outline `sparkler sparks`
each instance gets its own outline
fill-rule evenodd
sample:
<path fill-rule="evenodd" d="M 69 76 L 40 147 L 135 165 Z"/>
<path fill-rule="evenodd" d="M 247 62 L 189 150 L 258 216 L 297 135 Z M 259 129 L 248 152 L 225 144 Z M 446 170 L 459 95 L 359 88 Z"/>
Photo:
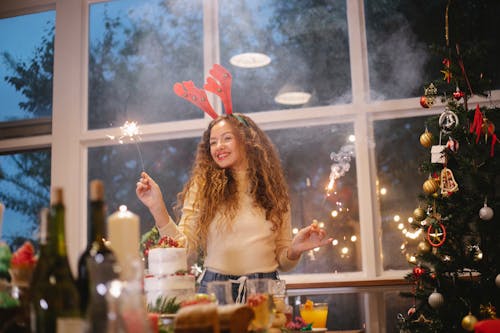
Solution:
<path fill-rule="evenodd" d="M 140 134 L 140 130 L 137 121 L 129 121 L 127 120 L 124 125 L 120 127 L 121 135 L 122 136 L 116 137 L 112 135 L 107 135 L 108 138 L 112 140 L 116 140 L 118 143 L 123 144 L 127 141 L 130 142 L 135 143 L 140 159 L 143 171 L 145 170 L 144 163 L 139 145 L 139 141 L 141 140 Z"/>

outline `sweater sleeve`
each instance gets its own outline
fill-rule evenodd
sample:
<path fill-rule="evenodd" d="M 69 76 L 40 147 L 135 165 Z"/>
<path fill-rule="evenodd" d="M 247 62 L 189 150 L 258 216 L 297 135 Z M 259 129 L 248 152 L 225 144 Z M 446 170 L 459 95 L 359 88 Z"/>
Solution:
<path fill-rule="evenodd" d="M 183 205 L 181 218 L 178 224 L 169 216 L 169 223 L 158 229 L 161 236 L 169 236 L 180 242 L 180 244 L 188 249 L 188 252 L 194 252 L 193 244 L 196 244 L 195 237 L 196 224 L 198 223 L 199 217 L 199 212 L 194 206 L 194 201 L 196 193 L 196 189 L 190 189 L 187 194 Z"/>
<path fill-rule="evenodd" d="M 290 208 L 286 215 L 281 228 L 280 229 L 276 239 L 276 259 L 278 263 L 278 269 L 284 272 L 289 271 L 296 267 L 300 259 L 300 257 L 296 260 L 290 260 L 287 255 L 289 249 L 291 244 L 292 239 L 291 224 L 291 214 Z"/>

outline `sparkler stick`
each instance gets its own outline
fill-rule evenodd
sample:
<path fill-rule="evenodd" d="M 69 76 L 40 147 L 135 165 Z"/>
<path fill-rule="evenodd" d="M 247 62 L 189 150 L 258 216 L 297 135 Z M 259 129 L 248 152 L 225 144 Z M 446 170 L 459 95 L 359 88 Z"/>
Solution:
<path fill-rule="evenodd" d="M 120 127 L 121 133 L 121 137 L 117 137 L 110 135 L 106 136 L 112 140 L 117 140 L 121 145 L 126 141 L 135 143 L 139 156 L 143 172 L 145 169 L 144 163 L 142 155 L 139 144 L 140 139 L 141 140 L 139 127 L 136 121 L 126 121 L 124 125 Z"/>

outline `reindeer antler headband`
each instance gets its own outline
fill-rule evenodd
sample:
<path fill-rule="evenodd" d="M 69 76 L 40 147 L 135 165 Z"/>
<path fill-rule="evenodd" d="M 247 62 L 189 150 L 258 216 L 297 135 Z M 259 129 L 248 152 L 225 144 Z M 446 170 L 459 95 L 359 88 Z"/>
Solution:
<path fill-rule="evenodd" d="M 219 64 L 215 64 L 209 72 L 210 76 L 208 77 L 203 89 L 197 88 L 192 81 L 184 81 L 181 83 L 178 82 L 174 84 L 173 89 L 175 93 L 198 107 L 210 116 L 211 118 L 216 119 L 218 115 L 209 103 L 207 96 L 206 91 L 210 91 L 220 97 L 224 107 L 225 113 L 228 115 L 233 115 L 232 106 L 231 91 L 232 77 L 229 71 Z"/>

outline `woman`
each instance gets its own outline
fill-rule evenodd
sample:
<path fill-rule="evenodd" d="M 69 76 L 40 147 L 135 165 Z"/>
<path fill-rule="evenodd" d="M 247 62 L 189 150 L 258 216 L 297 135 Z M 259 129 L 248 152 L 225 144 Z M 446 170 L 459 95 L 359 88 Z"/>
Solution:
<path fill-rule="evenodd" d="M 233 286 L 233 298 L 241 282 L 248 278 L 278 278 L 277 270 L 288 271 L 295 267 L 304 251 L 330 243 L 331 239 L 315 224 L 302 228 L 292 240 L 290 202 L 287 187 L 277 151 L 266 134 L 248 117 L 242 114 L 233 114 L 229 100 L 223 98 L 227 115 L 219 116 L 209 112 L 214 119 L 209 125 L 200 141 L 190 179 L 178 197 L 177 210 L 182 212 L 178 225 L 169 215 L 159 185 L 144 171 L 136 187 L 137 196 L 150 210 L 161 236 L 167 235 L 183 243 L 191 254 L 203 250 L 205 272 L 201 275 L 199 293 L 205 293 L 208 282 L 216 280 L 231 280 L 237 284 Z M 195 87 L 184 83 L 189 91 L 176 91 L 178 95 L 192 101 L 197 99 L 187 94 Z M 219 91 L 224 90 L 224 81 L 231 74 L 217 75 L 213 75 L 218 77 L 222 87 Z"/>

